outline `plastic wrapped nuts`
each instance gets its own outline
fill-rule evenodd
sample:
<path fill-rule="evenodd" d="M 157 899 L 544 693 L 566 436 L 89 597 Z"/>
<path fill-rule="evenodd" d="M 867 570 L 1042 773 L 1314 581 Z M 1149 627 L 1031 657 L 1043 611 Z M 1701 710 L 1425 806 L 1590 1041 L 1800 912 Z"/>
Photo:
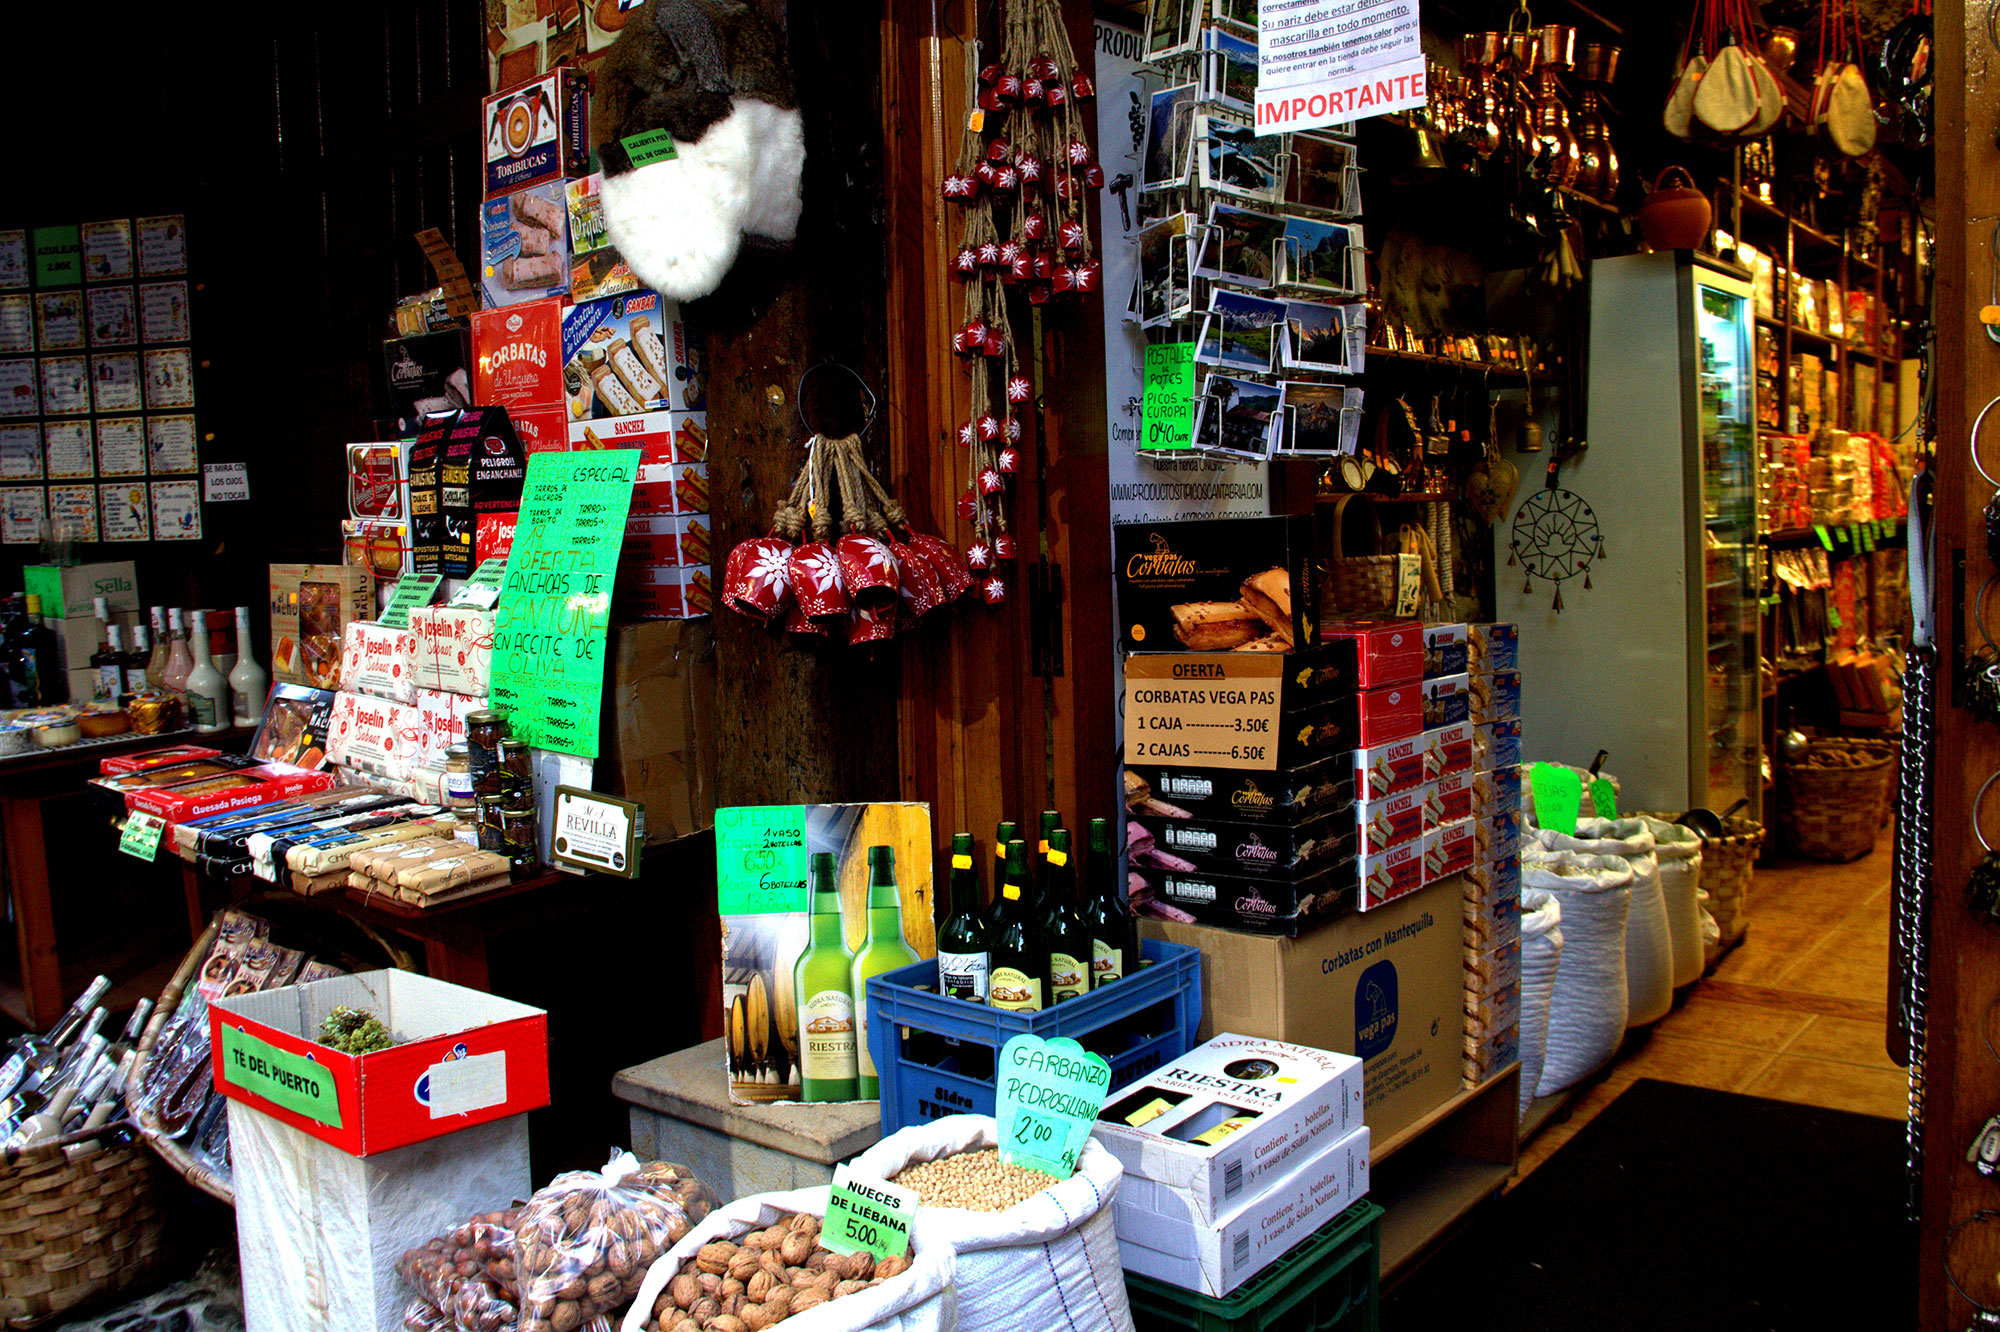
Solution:
<path fill-rule="evenodd" d="M 479 1214 L 457 1228 L 403 1254 L 396 1269 L 447 1322 L 443 1326 L 462 1332 L 500 1332 L 513 1327 L 519 1316 L 515 1295 L 517 1272 L 514 1231 L 518 1213 L 512 1210 Z"/>
<path fill-rule="evenodd" d="M 642 1165 L 627 1153 L 619 1153 L 602 1173 L 575 1172 L 559 1176 L 537 1194 L 521 1212 L 515 1227 L 520 1287 L 520 1332 L 575 1332 L 589 1321 L 631 1302 L 652 1263 L 718 1205 L 713 1193 L 684 1167 L 659 1161 Z"/>

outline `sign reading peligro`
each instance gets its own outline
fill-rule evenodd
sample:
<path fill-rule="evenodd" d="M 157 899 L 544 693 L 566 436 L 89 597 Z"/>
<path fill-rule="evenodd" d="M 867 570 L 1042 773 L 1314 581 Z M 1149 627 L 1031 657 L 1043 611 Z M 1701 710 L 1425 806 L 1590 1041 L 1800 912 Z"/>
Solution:
<path fill-rule="evenodd" d="M 1197 767 L 1269 771 L 1277 768 L 1283 677 L 1290 657 L 1274 653 L 1238 654 L 1194 654 L 1130 655 L 1125 660 L 1124 720 L 1127 752 L 1132 763 L 1171 761 Z"/>
<path fill-rule="evenodd" d="M 1265 0 L 1259 7 L 1259 79 L 1255 102 L 1256 129 L 1262 135 L 1308 129 L 1423 105 L 1427 98 L 1424 61 L 1419 41 L 1418 0 Z"/>
<path fill-rule="evenodd" d="M 605 645 L 614 576 L 639 458 L 639 450 L 608 450 L 574 453 L 537 453 L 530 458 L 517 526 L 496 611 L 490 688 L 492 706 L 507 715 L 513 734 L 532 746 L 585 757 L 597 756 Z"/>

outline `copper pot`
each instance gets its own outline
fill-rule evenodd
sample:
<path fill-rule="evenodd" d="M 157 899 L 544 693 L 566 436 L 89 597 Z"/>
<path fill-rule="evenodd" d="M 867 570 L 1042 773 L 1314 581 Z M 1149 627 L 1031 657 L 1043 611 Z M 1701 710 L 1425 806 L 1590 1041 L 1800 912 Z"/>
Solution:
<path fill-rule="evenodd" d="M 1465 34 L 1461 39 L 1460 49 L 1461 63 L 1477 69 L 1490 70 L 1498 66 L 1505 55 L 1504 35 L 1496 31 Z"/>
<path fill-rule="evenodd" d="M 1771 29 L 1764 39 L 1761 52 L 1767 65 L 1774 75 L 1781 75 L 1788 72 L 1796 58 L 1801 37 L 1800 30 L 1786 26 L 1779 26 Z"/>
<path fill-rule="evenodd" d="M 1537 34 L 1538 58 L 1540 67 L 1546 69 L 1551 67 L 1567 70 L 1574 65 L 1576 30 L 1573 26 L 1552 24 L 1541 27 Z"/>
<path fill-rule="evenodd" d="M 1540 50 L 1538 35 L 1535 31 L 1511 32 L 1503 34 L 1507 66 L 1524 79 L 1532 75 L 1538 67 Z"/>
<path fill-rule="evenodd" d="M 1641 232 L 1648 246 L 1657 251 L 1698 248 L 1706 239 L 1713 217 L 1712 205 L 1706 195 L 1694 186 L 1691 176 L 1680 166 L 1668 166 L 1657 179 L 1653 189 L 1639 206 L 1637 217 Z M 1669 179 L 1677 177 L 1681 184 L 1669 186 Z"/>
<path fill-rule="evenodd" d="M 1609 84 L 1614 81 L 1617 65 L 1621 50 L 1618 46 L 1600 43 L 1586 43 L 1577 66 L 1577 73 L 1580 80 L 1587 83 Z"/>

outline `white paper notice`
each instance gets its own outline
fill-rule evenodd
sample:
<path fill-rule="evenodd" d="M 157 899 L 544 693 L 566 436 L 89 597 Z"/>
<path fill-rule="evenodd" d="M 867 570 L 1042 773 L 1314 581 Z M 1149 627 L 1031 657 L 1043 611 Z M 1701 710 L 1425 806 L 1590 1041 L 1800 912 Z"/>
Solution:
<path fill-rule="evenodd" d="M 91 423 L 86 421 L 52 421 L 44 423 L 44 445 L 47 477 L 51 480 L 92 479 L 95 474 L 95 467 Z"/>
<path fill-rule="evenodd" d="M 0 296 L 0 353 L 32 353 L 35 349 L 35 332 L 32 297 L 25 293 Z"/>
<path fill-rule="evenodd" d="M 93 347 L 130 345 L 138 340 L 135 300 L 132 287 L 91 288 L 86 294 L 90 342 Z"/>
<path fill-rule="evenodd" d="M 22 229 L 0 230 L 0 288 L 24 288 L 29 285 L 28 262 L 28 247 L 26 231 Z"/>
<path fill-rule="evenodd" d="M 250 497 L 247 475 L 247 463 L 243 462 L 207 463 L 203 466 L 204 486 L 204 502 L 247 501 Z"/>
<path fill-rule="evenodd" d="M 1260 135 L 1307 129 L 1423 105 L 1427 98 L 1417 0 L 1266 0 L 1259 6 L 1259 80 L 1256 98 L 1256 127 Z"/>
<path fill-rule="evenodd" d="M 0 491 L 0 542 L 7 544 L 29 544 L 40 541 L 47 511 L 45 492 L 39 487 L 16 487 Z"/>
<path fill-rule="evenodd" d="M 435 1120 L 504 1104 L 507 1098 L 506 1052 L 495 1051 L 484 1055 L 473 1055 L 432 1065 L 427 1070 L 430 1117 Z"/>
<path fill-rule="evenodd" d="M 73 541 L 96 542 L 99 538 L 97 493 L 94 484 L 49 486 L 48 495 L 50 518 L 57 536 L 67 535 Z"/>
<path fill-rule="evenodd" d="M 31 357 L 15 360 L 0 360 L 0 417 L 34 417 L 38 415 L 40 401 L 36 383 L 36 363 Z"/>

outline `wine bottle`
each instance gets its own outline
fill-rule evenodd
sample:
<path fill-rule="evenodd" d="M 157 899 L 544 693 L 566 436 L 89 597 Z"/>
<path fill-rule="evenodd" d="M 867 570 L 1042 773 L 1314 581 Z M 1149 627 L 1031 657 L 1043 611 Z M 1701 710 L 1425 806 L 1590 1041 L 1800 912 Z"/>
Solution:
<path fill-rule="evenodd" d="M 1000 895 L 1001 913 L 1000 927 L 990 939 L 991 964 L 989 1002 L 991 1007 L 1019 1011 L 1040 1011 L 1044 1006 L 1047 952 L 1038 920 L 1033 916 L 1028 899 L 1028 846 L 1018 839 L 1010 842 Z"/>
<path fill-rule="evenodd" d="M 93 676 L 93 694 L 98 700 L 113 701 L 124 691 L 125 655 L 123 649 L 121 628 L 114 624 L 104 626 L 101 631 L 108 636 L 106 641 L 90 659 Z"/>
<path fill-rule="evenodd" d="M 1135 927 L 1124 885 L 1119 881 L 1118 860 L 1113 850 L 1111 829 L 1108 820 L 1092 819 L 1089 828 L 1089 851 L 1079 912 L 1080 919 L 1090 939 L 1093 990 L 1115 982 L 1132 972 L 1137 951 Z"/>
<path fill-rule="evenodd" d="M 801 1061 L 801 1099 L 808 1102 L 856 1100 L 858 1073 L 851 980 L 853 954 L 846 944 L 834 858 L 830 853 L 816 853 L 811 857 L 810 943 L 793 968 Z"/>
<path fill-rule="evenodd" d="M 867 848 L 870 873 L 868 908 L 868 933 L 866 943 L 851 965 L 851 989 L 856 1017 L 856 1043 L 859 1078 L 858 1098 L 865 1100 L 879 1098 L 877 1070 L 868 1041 L 868 1010 L 866 983 L 869 978 L 920 961 L 915 951 L 909 946 L 902 933 L 900 888 L 896 882 L 893 846 L 879 845 Z"/>
<path fill-rule="evenodd" d="M 984 1004 L 988 1001 L 991 959 L 986 925 L 979 912 L 982 896 L 973 838 L 968 832 L 953 837 L 949 882 L 950 916 L 937 939 L 940 993 L 971 1003 Z M 991 1076 L 992 1052 L 978 1045 L 947 1036 L 944 1040 L 945 1055 L 956 1058 L 959 1071 L 966 1076 L 983 1079 Z"/>
<path fill-rule="evenodd" d="M 1070 858 L 1070 834 L 1059 826 L 1050 832 L 1043 874 L 1044 911 L 1041 924 L 1048 951 L 1045 967 L 1049 983 L 1049 1003 L 1057 1004 L 1086 995 L 1090 989 L 1092 961 L 1090 939 L 1075 911 L 1075 874 Z"/>
<path fill-rule="evenodd" d="M 1058 811 L 1052 809 L 1041 812 L 1039 838 L 1032 866 L 1034 877 L 1034 891 L 1030 899 L 1037 914 L 1047 913 L 1048 905 L 1043 885 L 1045 881 L 1051 834 L 1061 824 L 1061 817 Z"/>
<path fill-rule="evenodd" d="M 67 702 L 68 690 L 55 631 L 44 622 L 40 595 L 26 594 L 26 619 L 23 631 L 24 666 L 35 703 L 45 705 Z"/>
<path fill-rule="evenodd" d="M 123 664 L 123 692 L 136 694 L 148 686 L 146 673 L 151 657 L 151 647 L 146 624 L 135 622 L 132 632 L 132 647 L 126 654 Z"/>

